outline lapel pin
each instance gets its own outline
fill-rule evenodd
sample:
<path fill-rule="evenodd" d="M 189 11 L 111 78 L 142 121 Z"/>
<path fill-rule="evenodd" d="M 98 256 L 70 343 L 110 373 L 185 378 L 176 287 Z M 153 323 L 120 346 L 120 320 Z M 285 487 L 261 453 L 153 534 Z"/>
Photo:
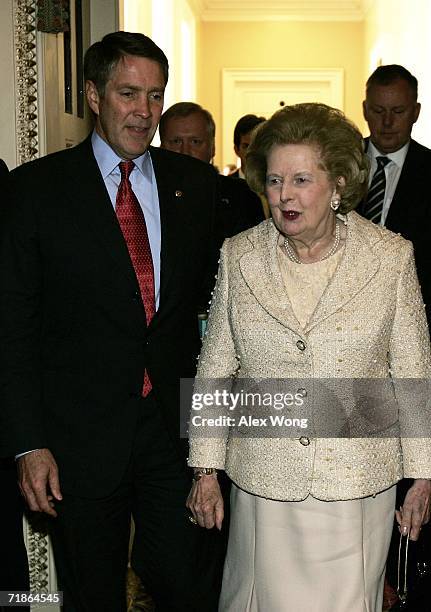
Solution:
<path fill-rule="evenodd" d="M 176 190 L 175 193 L 175 197 L 179 198 L 182 197 L 183 193 L 181 190 Z"/>

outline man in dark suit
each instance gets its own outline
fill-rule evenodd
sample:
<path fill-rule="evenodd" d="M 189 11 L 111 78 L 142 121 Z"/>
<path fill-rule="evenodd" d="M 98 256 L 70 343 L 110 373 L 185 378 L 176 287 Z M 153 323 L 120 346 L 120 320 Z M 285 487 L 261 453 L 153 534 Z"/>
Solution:
<path fill-rule="evenodd" d="M 212 260 L 212 238 L 216 182 L 211 168 L 197 160 L 150 147 L 162 111 L 164 91 L 168 76 L 168 62 L 162 50 L 145 35 L 119 32 L 107 35 L 87 51 L 84 62 L 87 100 L 96 120 L 94 132 L 79 146 L 24 165 L 11 173 L 7 206 L 3 206 L 0 260 L 0 322 L 1 400 L 7 453 L 19 456 L 20 485 L 31 510 L 50 514 L 57 570 L 67 612 L 120 612 L 125 610 L 125 581 L 131 513 L 136 523 L 132 565 L 161 611 L 207 611 L 215 608 L 211 567 L 198 556 L 205 551 L 204 532 L 191 523 L 184 506 L 191 482 L 184 460 L 185 440 L 179 440 L 179 377 L 193 377 L 199 345 L 197 314 L 201 286 Z"/>
<path fill-rule="evenodd" d="M 431 230 L 431 199 L 430 194 L 431 150 L 411 139 L 412 128 L 420 113 L 420 105 L 417 101 L 418 85 L 417 79 L 401 65 L 387 65 L 378 67 L 369 78 L 366 85 L 366 98 L 363 104 L 364 116 L 369 126 L 370 137 L 365 141 L 371 165 L 369 194 L 358 210 L 361 214 L 412 241 L 414 247 L 416 266 L 426 308 L 428 322 L 431 326 L 431 269 L 429 253 Z M 424 591 L 425 580 L 419 588 L 412 578 L 409 585 L 409 610 L 423 612 L 425 601 L 429 601 L 430 594 Z M 388 560 L 387 577 L 392 587 L 396 588 L 399 533 L 395 524 Z M 431 562 L 431 534 L 428 526 L 423 529 L 419 543 L 411 543 L 410 556 L 412 561 L 419 551 Z M 410 485 L 409 481 L 400 481 L 397 492 L 398 507 Z M 383 166 L 379 179 L 379 164 Z"/>
<path fill-rule="evenodd" d="M 27 555 L 23 537 L 23 501 L 18 489 L 16 469 L 14 458 L 3 456 L 3 450 L 0 446 L 0 489 L 3 499 L 0 514 L 0 539 L 2 546 L 3 563 L 0 572 L 0 591 L 12 591 L 29 590 L 29 576 Z M 4 188 L 8 175 L 8 168 L 4 161 L 0 158 L 0 185 Z M 0 610 L 6 609 L 0 605 Z"/>
<path fill-rule="evenodd" d="M 165 111 L 160 119 L 159 130 L 162 148 L 194 157 L 210 164 L 215 154 L 215 122 L 210 112 L 194 102 L 178 102 Z M 216 175 L 218 187 L 217 208 L 217 224 L 221 240 L 234 235 L 259 223 L 264 220 L 264 216 L 260 198 L 250 190 L 244 180 L 232 181 L 227 177 L 221 175 L 214 169 Z"/>
<path fill-rule="evenodd" d="M 431 324 L 431 267 L 429 263 L 429 239 L 431 228 L 431 199 L 429 193 L 429 180 L 431 168 L 431 150 L 411 139 L 412 128 L 419 115 L 420 105 L 417 101 L 417 79 L 403 67 L 398 65 L 388 65 L 377 68 L 367 81 L 366 90 L 366 98 L 363 104 L 364 116 L 369 126 L 370 136 L 366 141 L 367 150 L 371 163 L 370 182 L 376 169 L 376 158 L 380 156 L 388 159 L 384 169 L 386 182 L 381 216 L 374 221 L 403 236 L 413 242 L 419 279 L 427 311 L 428 324 Z M 365 201 L 359 210 L 364 216 L 368 216 Z"/>

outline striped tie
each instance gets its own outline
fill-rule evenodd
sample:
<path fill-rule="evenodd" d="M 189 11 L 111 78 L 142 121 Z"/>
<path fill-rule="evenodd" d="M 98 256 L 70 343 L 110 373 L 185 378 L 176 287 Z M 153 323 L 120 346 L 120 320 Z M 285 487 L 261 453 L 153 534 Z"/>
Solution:
<path fill-rule="evenodd" d="M 382 156 L 376 156 L 377 168 L 373 176 L 368 192 L 366 201 L 364 207 L 363 216 L 377 224 L 380 222 L 382 213 L 385 195 L 386 185 L 385 166 L 391 161 L 389 158 Z"/>

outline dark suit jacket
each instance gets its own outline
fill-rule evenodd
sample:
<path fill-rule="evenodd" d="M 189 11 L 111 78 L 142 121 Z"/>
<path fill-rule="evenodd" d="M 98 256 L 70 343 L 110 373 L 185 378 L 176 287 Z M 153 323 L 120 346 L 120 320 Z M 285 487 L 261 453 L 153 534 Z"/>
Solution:
<path fill-rule="evenodd" d="M 234 178 L 238 179 L 240 178 L 239 169 L 238 169 L 227 176 L 229 177 L 227 178 Z"/>
<path fill-rule="evenodd" d="M 8 169 L 6 164 L 1 158 L 0 160 L 0 181 L 4 182 L 3 181 L 8 175 Z"/>
<path fill-rule="evenodd" d="M 0 570 L 0 590 L 29 590 L 28 564 L 22 529 L 23 501 L 18 489 L 17 482 L 16 466 L 13 458 L 3 458 L 0 451 L 0 488 L 3 498 L 2 508 L 0 512 L 1 519 L 0 524 L 0 537 L 2 544 L 2 551 L 7 561 Z M 3 193 L 4 186 L 9 173 L 5 162 L 0 158 L 0 185 Z M 31 610 L 27 606 L 24 610 Z"/>
<path fill-rule="evenodd" d="M 431 150 L 411 139 L 411 141 L 388 214 L 385 225 L 389 229 L 412 241 L 414 247 L 415 257 L 418 275 L 426 308 L 428 324 L 431 325 L 431 253 L 430 249 L 431 225 Z M 362 206 L 357 211 L 361 212 Z M 368 146 L 368 138 L 365 145 Z"/>
<path fill-rule="evenodd" d="M 49 447 L 58 463 L 63 488 L 90 497 L 104 496 L 117 485 L 127 465 L 139 411 L 142 407 L 141 392 L 144 370 L 148 369 L 156 398 L 170 432 L 179 445 L 179 377 L 193 377 L 199 348 L 197 315 L 200 288 L 211 256 L 214 209 L 215 179 L 211 168 L 202 162 L 155 148 L 150 148 L 157 181 L 161 220 L 161 279 L 160 306 L 148 329 L 137 282 L 124 240 L 88 138 L 78 146 L 24 165 L 11 172 L 8 206 L 3 207 L 2 234 L 0 257 L 0 362 L 2 367 L 1 404 L 4 409 L 7 453 L 14 454 L 36 448 Z"/>
<path fill-rule="evenodd" d="M 220 232 L 223 239 L 237 234 L 256 225 L 265 219 L 261 202 L 259 197 L 253 192 L 249 188 L 247 184 L 243 179 L 233 180 L 223 175 L 217 174 L 218 191 L 217 204 L 217 210 L 220 227 Z"/>

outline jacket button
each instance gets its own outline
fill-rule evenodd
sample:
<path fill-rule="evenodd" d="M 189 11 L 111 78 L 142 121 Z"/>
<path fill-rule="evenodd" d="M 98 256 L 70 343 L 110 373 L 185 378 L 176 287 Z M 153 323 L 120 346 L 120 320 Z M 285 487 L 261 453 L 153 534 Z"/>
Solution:
<path fill-rule="evenodd" d="M 140 293 L 139 291 L 135 291 L 132 297 L 133 300 L 137 302 L 140 301 L 141 297 Z"/>
<path fill-rule="evenodd" d="M 307 397 L 307 390 L 304 388 L 300 388 L 298 389 L 297 390 L 297 394 L 304 398 Z"/>
<path fill-rule="evenodd" d="M 298 340 L 296 343 L 297 348 L 301 351 L 304 351 L 306 347 L 306 345 L 302 340 Z"/>
<path fill-rule="evenodd" d="M 299 438 L 299 442 L 304 446 L 308 446 L 310 443 L 310 439 L 307 437 L 303 436 Z"/>

